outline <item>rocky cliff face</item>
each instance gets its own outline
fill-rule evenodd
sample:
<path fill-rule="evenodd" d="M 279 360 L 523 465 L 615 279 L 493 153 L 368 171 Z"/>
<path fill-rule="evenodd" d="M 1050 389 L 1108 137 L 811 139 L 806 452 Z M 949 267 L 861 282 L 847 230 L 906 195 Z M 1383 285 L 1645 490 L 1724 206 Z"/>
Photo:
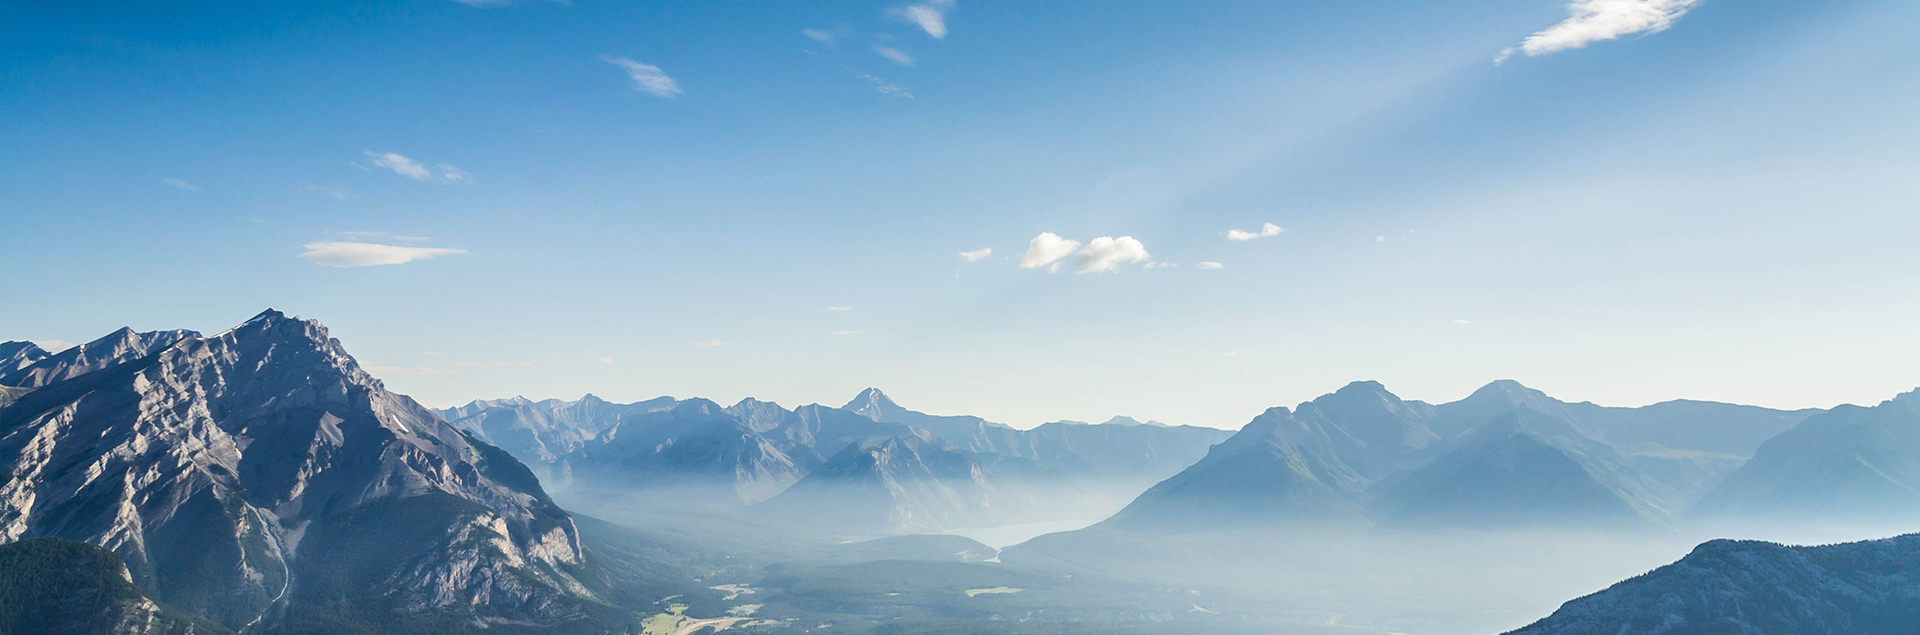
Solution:
<path fill-rule="evenodd" d="M 1681 561 L 1614 585 L 1604 591 L 1568 602 L 1550 616 L 1517 631 L 1513 635 L 1610 635 L 1614 634 L 1679 635 L 1738 633 L 1787 633 L 1811 635 L 1901 635 L 1913 633 L 1920 622 L 1920 534 L 1888 539 L 1817 547 L 1790 547 L 1767 542 L 1719 540 L 1703 543 Z"/>
<path fill-rule="evenodd" d="M 505 453 L 478 442 L 364 372 L 320 324 L 269 311 L 212 338 L 181 331 L 145 336 L 123 331 L 37 362 L 26 370 L 34 388 L 0 411 L 0 542 L 55 535 L 107 547 L 127 562 L 133 581 L 163 603 L 236 629 L 283 620 L 317 629 L 370 612 L 467 622 L 491 618 L 561 624 L 580 615 L 569 602 L 592 594 L 573 574 L 585 561 L 573 521 L 549 500 L 529 471 Z"/>

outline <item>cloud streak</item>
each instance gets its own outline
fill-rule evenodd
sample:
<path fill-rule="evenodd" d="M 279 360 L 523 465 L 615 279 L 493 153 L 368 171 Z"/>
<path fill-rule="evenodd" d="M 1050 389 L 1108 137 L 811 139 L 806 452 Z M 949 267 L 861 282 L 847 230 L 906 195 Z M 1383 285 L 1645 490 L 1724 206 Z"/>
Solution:
<path fill-rule="evenodd" d="M 914 62 L 911 56 L 903 50 L 889 46 L 877 45 L 872 48 L 875 53 L 885 58 L 903 66 L 913 66 Z"/>
<path fill-rule="evenodd" d="M 191 184 L 179 179 L 169 178 L 164 178 L 160 181 L 165 184 L 179 189 L 191 191 L 201 191 L 200 187 Z"/>
<path fill-rule="evenodd" d="M 463 249 L 414 247 L 355 242 L 315 242 L 302 245 L 307 250 L 299 256 L 319 265 L 338 268 L 389 265 L 394 265 L 452 255 L 467 254 Z"/>
<path fill-rule="evenodd" d="M 1499 65 L 1516 53 L 1522 53 L 1529 57 L 1537 57 L 1565 50 L 1582 48 L 1595 42 L 1615 39 L 1626 35 L 1663 32 L 1697 4 L 1700 0 L 1575 0 L 1568 5 L 1570 18 L 1527 37 L 1520 45 L 1502 50 L 1493 62 Z"/>
<path fill-rule="evenodd" d="M 1195 264 L 1193 268 L 1205 270 L 1219 270 L 1224 268 L 1223 263 L 1208 261 L 1202 261 Z"/>
<path fill-rule="evenodd" d="M 684 93 L 675 80 L 666 74 L 657 66 L 638 62 L 630 58 L 602 55 L 601 59 L 623 70 L 635 82 L 635 89 L 664 99 L 674 99 Z"/>
<path fill-rule="evenodd" d="M 1238 241 L 1248 241 L 1260 238 L 1276 236 L 1284 232 L 1284 228 L 1270 222 L 1264 224 L 1259 231 L 1248 231 L 1237 229 L 1230 229 L 1226 235 L 1229 240 Z"/>
<path fill-rule="evenodd" d="M 946 16 L 956 7 L 955 0 L 929 0 L 922 3 L 893 8 L 888 12 L 892 16 L 916 24 L 930 36 L 936 39 L 943 39 L 947 34 Z"/>
<path fill-rule="evenodd" d="M 392 152 L 377 152 L 369 150 L 365 152 L 375 166 L 386 168 L 401 176 L 416 180 L 455 183 L 471 182 L 471 175 L 452 165 L 442 163 L 437 165 L 437 169 L 431 169 L 417 160 Z"/>
<path fill-rule="evenodd" d="M 874 84 L 876 91 L 884 95 L 911 99 L 914 97 L 912 93 L 906 89 L 888 82 L 881 78 L 871 75 L 864 74 L 857 77 L 868 80 Z"/>
<path fill-rule="evenodd" d="M 978 262 L 992 255 L 992 248 L 982 248 L 976 250 L 961 252 L 958 255 L 961 260 L 965 262 Z"/>

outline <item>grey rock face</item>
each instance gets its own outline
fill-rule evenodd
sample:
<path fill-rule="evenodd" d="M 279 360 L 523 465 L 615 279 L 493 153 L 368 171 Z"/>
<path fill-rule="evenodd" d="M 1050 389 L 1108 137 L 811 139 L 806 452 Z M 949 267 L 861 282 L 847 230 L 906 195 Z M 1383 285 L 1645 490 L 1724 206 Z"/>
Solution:
<path fill-rule="evenodd" d="M 76 346 L 56 354 L 46 355 L 19 370 L 0 374 L 0 384 L 20 387 L 33 388 L 85 374 L 127 361 L 147 357 L 185 338 L 199 336 L 192 331 L 178 330 L 137 333 L 128 328 L 123 328 L 96 340 Z M 15 355 L 31 355 L 35 348 L 19 350 Z"/>
<path fill-rule="evenodd" d="M 1678 562 L 1617 584 L 1601 592 L 1571 601 L 1548 617 L 1512 633 L 1516 635 L 1610 635 L 1628 633 L 1653 635 L 1762 634 L 1786 633 L 1812 635 L 1906 635 L 1920 625 L 1920 534 L 1881 540 L 1815 547 L 1790 547 L 1767 542 L 1718 540 L 1704 543 Z"/>
<path fill-rule="evenodd" d="M 163 603 L 237 629 L 306 606 L 340 606 L 350 600 L 402 611 L 458 610 L 481 616 L 505 612 L 519 619 L 561 620 L 560 601 L 590 593 L 567 572 L 584 560 L 572 520 L 551 502 L 527 470 L 502 451 L 474 441 L 407 397 L 392 393 L 358 366 L 320 324 L 269 311 L 212 338 L 175 330 L 156 337 L 123 331 L 34 364 L 36 388 L 0 411 L 0 542 L 54 535 L 107 547 L 127 562 L 135 582 Z"/>

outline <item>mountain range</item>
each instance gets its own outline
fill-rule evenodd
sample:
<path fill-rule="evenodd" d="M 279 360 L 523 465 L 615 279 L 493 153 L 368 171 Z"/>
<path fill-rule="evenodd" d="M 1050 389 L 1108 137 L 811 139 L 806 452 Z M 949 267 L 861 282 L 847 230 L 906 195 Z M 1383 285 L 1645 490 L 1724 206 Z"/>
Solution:
<path fill-rule="evenodd" d="M 577 401 L 508 399 L 475 402 L 439 411 L 451 424 L 508 450 L 559 490 L 619 491 L 629 500 L 740 511 L 834 532 L 868 536 L 1106 515 L 1152 484 L 1191 464 L 1232 432 L 1210 428 L 1144 423 L 1120 416 L 1101 424 L 1061 421 L 1022 430 L 970 416 L 935 416 L 903 408 L 878 389 L 868 388 L 842 408 L 812 404 L 789 410 L 771 402 L 747 399 L 726 407 L 704 399 L 663 397 L 630 404 L 613 404 L 589 395 Z M 834 513 L 848 507 L 860 513 Z"/>

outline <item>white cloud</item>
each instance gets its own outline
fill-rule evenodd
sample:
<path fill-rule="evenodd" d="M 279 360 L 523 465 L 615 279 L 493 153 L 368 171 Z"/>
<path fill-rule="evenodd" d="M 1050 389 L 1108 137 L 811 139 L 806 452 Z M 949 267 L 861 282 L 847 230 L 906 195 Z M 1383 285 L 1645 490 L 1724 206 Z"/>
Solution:
<path fill-rule="evenodd" d="M 529 362 L 458 362 L 453 365 L 458 367 L 469 368 L 489 368 L 512 367 L 526 367 L 534 365 Z"/>
<path fill-rule="evenodd" d="M 960 259 L 966 262 L 978 262 L 992 255 L 992 248 L 982 248 L 977 250 L 961 252 L 958 254 Z"/>
<path fill-rule="evenodd" d="M 832 333 L 833 335 L 840 336 L 851 336 L 860 335 L 864 332 L 858 331 L 852 331 L 837 331 Z"/>
<path fill-rule="evenodd" d="M 355 242 L 316 242 L 303 245 L 307 251 L 299 255 L 319 265 L 331 267 L 352 267 L 402 264 L 413 261 L 468 253 L 462 249 L 415 247 Z"/>
<path fill-rule="evenodd" d="M 882 94 L 890 96 L 909 98 L 910 99 L 914 97 L 908 90 L 896 85 L 890 83 L 876 76 L 863 74 L 857 77 L 871 81 L 875 86 L 876 91 Z"/>
<path fill-rule="evenodd" d="M 1226 352 L 1224 356 L 1235 357 L 1253 350 L 1251 347 L 1231 350 Z"/>
<path fill-rule="evenodd" d="M 423 351 L 419 353 L 421 356 L 436 357 L 444 356 L 444 352 L 430 351 Z"/>
<path fill-rule="evenodd" d="M 912 66 L 914 62 L 911 56 L 903 50 L 888 46 L 877 45 L 872 48 L 875 53 L 898 64 L 905 66 Z"/>
<path fill-rule="evenodd" d="M 943 39 L 949 31 L 946 25 L 946 14 L 952 11 L 956 5 L 955 0 L 929 0 L 922 3 L 893 8 L 888 13 L 893 16 L 913 23 L 919 26 L 929 35 L 937 39 Z"/>
<path fill-rule="evenodd" d="M 201 191 L 200 187 L 194 185 L 178 179 L 170 178 L 164 178 L 160 181 L 167 185 L 177 188 L 190 191 Z"/>
<path fill-rule="evenodd" d="M 1129 236 L 1117 238 L 1103 236 L 1094 239 L 1087 244 L 1086 248 L 1079 252 L 1075 275 L 1091 273 L 1114 272 L 1123 264 L 1149 261 L 1150 255 L 1141 242 Z"/>
<path fill-rule="evenodd" d="M 1505 49 L 1493 60 L 1499 65 L 1518 51 L 1533 58 L 1564 50 L 1582 48 L 1594 42 L 1609 40 L 1636 33 L 1655 33 L 1668 29 L 1700 0 L 1573 0 L 1568 6 L 1570 17 L 1556 25 L 1530 35 L 1518 46 Z"/>
<path fill-rule="evenodd" d="M 635 83 L 635 89 L 661 98 L 672 99 L 684 93 L 675 80 L 663 72 L 659 67 L 638 62 L 630 58 L 602 55 L 601 59 L 622 69 Z"/>
<path fill-rule="evenodd" d="M 51 353 L 57 353 L 63 351 L 76 345 L 75 343 L 57 339 L 30 340 L 30 342 Z"/>
<path fill-rule="evenodd" d="M 616 362 L 616 358 L 611 356 L 607 357 L 599 358 L 597 361 L 604 364 L 612 364 Z"/>
<path fill-rule="evenodd" d="M 710 339 L 708 340 L 697 341 L 690 343 L 694 346 L 705 347 L 719 347 L 727 345 L 727 342 L 717 339 Z"/>
<path fill-rule="evenodd" d="M 1057 270 L 1057 262 L 1073 253 L 1082 244 L 1077 241 L 1063 238 L 1050 232 L 1043 232 L 1030 241 L 1029 248 L 1022 257 L 1020 267 L 1032 269 L 1054 265 L 1050 271 Z"/>
<path fill-rule="evenodd" d="M 846 306 L 828 306 L 825 310 L 832 311 L 851 311 L 853 308 Z"/>
<path fill-rule="evenodd" d="M 1204 261 L 1194 264 L 1195 269 L 1210 270 L 1218 270 L 1224 267 L 1222 263 L 1209 261 Z"/>
<path fill-rule="evenodd" d="M 1471 322 L 1470 320 L 1462 319 L 1454 319 L 1451 323 L 1458 324 L 1470 324 Z"/>
<path fill-rule="evenodd" d="M 1381 235 L 1375 237 L 1376 242 L 1385 242 L 1387 236 Z"/>
<path fill-rule="evenodd" d="M 1178 263 L 1160 262 L 1149 262 L 1143 265 L 1143 269 L 1150 269 L 1174 267 L 1175 268 L 1179 267 Z"/>
<path fill-rule="evenodd" d="M 431 180 L 433 176 L 432 172 L 415 160 L 399 154 L 390 152 L 384 153 L 377 153 L 369 150 L 365 154 L 372 158 L 372 163 L 376 166 L 387 168 L 400 175 L 417 180 Z"/>
<path fill-rule="evenodd" d="M 1269 222 L 1264 224 L 1257 232 L 1234 229 L 1227 231 L 1227 239 L 1235 241 L 1246 241 L 1253 240 L 1258 238 L 1276 236 L 1285 231 L 1285 229 L 1275 224 Z"/>

